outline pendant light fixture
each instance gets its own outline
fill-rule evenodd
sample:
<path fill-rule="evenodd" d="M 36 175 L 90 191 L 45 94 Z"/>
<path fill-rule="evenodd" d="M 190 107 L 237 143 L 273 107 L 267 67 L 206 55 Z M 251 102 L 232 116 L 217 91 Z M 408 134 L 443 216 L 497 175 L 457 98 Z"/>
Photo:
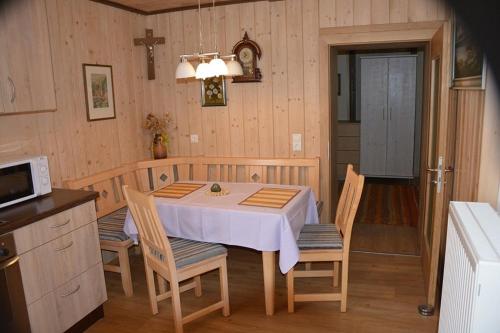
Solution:
<path fill-rule="evenodd" d="M 206 53 L 203 52 L 202 26 L 201 13 L 201 0 L 198 0 L 199 39 L 200 48 L 198 53 L 183 55 L 180 56 L 180 62 L 177 67 L 176 72 L 176 79 L 194 78 L 203 80 L 210 77 L 219 76 L 235 76 L 242 75 L 243 71 L 240 63 L 235 60 L 235 55 L 233 54 L 221 56 L 218 50 L 217 43 L 217 29 L 215 7 L 215 0 L 212 0 L 214 35 L 214 52 Z M 199 63 L 195 70 L 189 60 L 198 61 Z M 228 59 L 227 64 L 223 59 Z"/>

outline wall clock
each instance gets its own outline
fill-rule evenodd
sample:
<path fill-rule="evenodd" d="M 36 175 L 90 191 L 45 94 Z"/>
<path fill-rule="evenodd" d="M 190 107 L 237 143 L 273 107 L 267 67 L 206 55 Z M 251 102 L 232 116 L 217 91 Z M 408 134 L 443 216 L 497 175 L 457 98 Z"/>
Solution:
<path fill-rule="evenodd" d="M 260 48 L 258 44 L 254 41 L 249 39 L 247 32 L 245 32 L 243 39 L 235 44 L 233 48 L 232 53 L 236 55 L 237 61 L 241 64 L 243 71 L 243 75 L 233 77 L 233 83 L 256 82 L 261 82 L 262 76 L 260 70 L 257 66 L 257 62 L 261 57 L 262 53 Z"/>

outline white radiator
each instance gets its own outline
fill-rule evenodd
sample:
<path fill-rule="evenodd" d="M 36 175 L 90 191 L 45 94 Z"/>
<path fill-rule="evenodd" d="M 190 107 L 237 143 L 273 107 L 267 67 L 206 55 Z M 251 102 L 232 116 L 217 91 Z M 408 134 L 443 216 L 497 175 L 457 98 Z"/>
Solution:
<path fill-rule="evenodd" d="M 439 333 L 459 333 L 464 332 L 479 333 L 500 332 L 500 218 L 489 204 L 481 203 L 451 202 L 450 207 L 447 236 L 439 327 Z"/>

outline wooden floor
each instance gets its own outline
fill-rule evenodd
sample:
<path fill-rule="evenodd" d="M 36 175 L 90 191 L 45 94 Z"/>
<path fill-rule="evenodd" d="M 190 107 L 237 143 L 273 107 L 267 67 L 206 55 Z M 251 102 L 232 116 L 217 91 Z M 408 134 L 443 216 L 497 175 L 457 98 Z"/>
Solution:
<path fill-rule="evenodd" d="M 323 303 L 297 303 L 295 314 L 287 314 L 285 277 L 277 271 L 276 315 L 267 317 L 264 312 L 262 269 L 260 253 L 242 248 L 229 248 L 229 277 L 231 316 L 225 318 L 218 312 L 211 314 L 185 326 L 185 332 L 282 332 L 288 333 L 301 332 L 382 332 L 386 333 L 419 332 L 436 332 L 437 317 L 422 317 L 417 314 L 417 305 L 424 302 L 422 275 L 420 265 L 420 258 L 416 257 L 352 253 L 348 295 L 348 313 L 339 313 L 339 302 Z M 129 298 L 125 297 L 122 292 L 119 275 L 106 272 L 106 280 L 109 300 L 105 305 L 105 317 L 91 327 L 88 332 L 173 332 L 170 300 L 159 303 L 159 314 L 155 316 L 151 315 L 147 294 L 142 255 L 131 255 L 131 261 L 135 295 Z M 202 277 L 203 293 L 202 298 L 195 298 L 193 290 L 182 294 L 183 312 L 188 313 L 217 299 L 219 294 L 217 274 L 212 272 Z M 329 289 L 331 284 L 330 280 L 322 278 L 297 280 L 297 290 Z"/>
<path fill-rule="evenodd" d="M 353 226 L 351 245 L 351 249 L 354 251 L 359 251 L 394 254 L 414 255 L 418 254 L 417 239 L 418 228 L 402 225 L 370 224 L 356 223 Z"/>

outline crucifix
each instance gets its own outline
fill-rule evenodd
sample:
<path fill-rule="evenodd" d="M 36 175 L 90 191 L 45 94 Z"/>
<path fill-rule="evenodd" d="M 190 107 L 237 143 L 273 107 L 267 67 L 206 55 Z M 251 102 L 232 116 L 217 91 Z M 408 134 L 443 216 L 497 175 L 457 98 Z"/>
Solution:
<path fill-rule="evenodd" d="M 134 38 L 134 45 L 142 45 L 146 46 L 146 58 L 148 69 L 148 80 L 155 80 L 154 55 L 154 45 L 165 44 L 165 37 L 153 37 L 153 29 L 146 29 L 146 38 Z"/>

